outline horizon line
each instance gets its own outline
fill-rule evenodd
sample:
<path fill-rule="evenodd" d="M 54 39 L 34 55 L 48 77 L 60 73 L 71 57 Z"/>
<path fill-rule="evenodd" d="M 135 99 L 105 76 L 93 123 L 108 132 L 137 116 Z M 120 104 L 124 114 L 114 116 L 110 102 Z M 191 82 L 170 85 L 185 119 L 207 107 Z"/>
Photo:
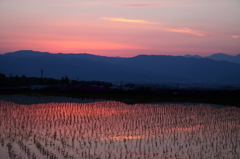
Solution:
<path fill-rule="evenodd" d="M 159 54 L 139 54 L 135 56 L 131 56 L 125 57 L 117 55 L 118 56 L 111 56 L 101 55 L 90 53 L 82 52 L 84 53 L 69 53 L 71 52 L 67 53 L 57 52 L 56 53 L 43 51 L 27 50 L 18 50 L 16 51 L 3 53 L 3 54 L 0 53 L 0 55 L 5 55 L 5 54 L 18 52 L 21 51 L 26 51 L 37 52 L 42 53 L 57 54 L 85 54 L 98 56 L 105 57 L 121 58 L 131 58 L 144 55 L 149 56 L 179 56 L 184 57 L 189 55 L 190 56 L 199 56 L 205 58 L 203 57 L 207 57 L 217 54 L 223 54 L 231 56 L 235 56 L 240 55 L 240 53 L 239 53 L 232 55 L 225 53 L 213 53 L 207 56 L 203 56 L 198 54 L 191 54 L 187 53 L 183 55 L 175 55 Z"/>

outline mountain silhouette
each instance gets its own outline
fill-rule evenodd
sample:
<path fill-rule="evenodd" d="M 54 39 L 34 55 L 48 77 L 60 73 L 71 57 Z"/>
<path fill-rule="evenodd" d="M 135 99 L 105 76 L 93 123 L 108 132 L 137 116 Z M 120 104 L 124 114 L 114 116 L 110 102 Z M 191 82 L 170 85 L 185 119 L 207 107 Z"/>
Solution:
<path fill-rule="evenodd" d="M 53 54 L 46 52 L 40 52 L 28 50 L 23 50 L 11 53 L 7 53 L 0 56 L 0 73 L 3 73 L 7 75 L 10 73 L 20 76 L 25 75 L 31 77 L 40 77 L 40 70 L 43 69 L 45 77 L 61 78 L 63 76 L 67 76 L 71 79 L 88 80 L 99 80 L 111 82 L 118 82 L 122 81 L 126 82 L 143 83 L 196 83 L 194 82 L 203 83 L 207 83 L 236 84 L 240 84 L 240 64 L 233 63 L 225 61 L 218 61 L 206 58 L 189 58 L 181 56 L 151 55 L 139 55 L 135 57 L 125 58 L 100 56 L 83 53 L 84 54 Z"/>
<path fill-rule="evenodd" d="M 234 63 L 239 63 L 240 65 L 240 54 L 234 56 L 222 53 L 218 53 L 208 56 L 204 57 L 197 55 L 186 55 L 183 57 L 192 58 L 206 58 L 218 61 L 226 61 Z"/>
<path fill-rule="evenodd" d="M 192 58 L 202 58 L 202 56 L 196 55 L 190 55 L 188 54 L 183 57 Z"/>
<path fill-rule="evenodd" d="M 216 53 L 218 54 L 214 54 L 210 56 L 206 57 L 207 58 L 212 59 L 218 61 L 227 61 L 235 63 L 239 63 L 240 65 L 240 54 L 234 56 L 221 53 Z"/>

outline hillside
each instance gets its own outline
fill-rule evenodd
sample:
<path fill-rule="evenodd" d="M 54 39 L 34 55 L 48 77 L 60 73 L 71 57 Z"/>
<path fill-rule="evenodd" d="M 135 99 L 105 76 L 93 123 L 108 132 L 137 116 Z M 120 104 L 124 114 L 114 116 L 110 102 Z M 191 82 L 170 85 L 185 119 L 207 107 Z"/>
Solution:
<path fill-rule="evenodd" d="M 99 56 L 88 54 L 55 54 L 38 52 L 37 51 L 19 51 L 11 53 L 7 53 L 0 56 L 0 72 L 7 75 L 9 74 L 21 76 L 23 75 L 36 77 L 40 77 L 40 70 L 43 69 L 45 77 L 61 78 L 63 76 L 67 76 L 71 79 L 88 80 L 100 80 L 112 82 L 118 82 L 122 81 L 126 82 L 143 83 L 205 83 L 238 84 L 240 83 L 240 64 L 232 63 L 225 61 L 220 61 L 204 58 L 190 58 L 179 56 L 149 55 L 141 55 L 129 58 L 122 58 Z"/>

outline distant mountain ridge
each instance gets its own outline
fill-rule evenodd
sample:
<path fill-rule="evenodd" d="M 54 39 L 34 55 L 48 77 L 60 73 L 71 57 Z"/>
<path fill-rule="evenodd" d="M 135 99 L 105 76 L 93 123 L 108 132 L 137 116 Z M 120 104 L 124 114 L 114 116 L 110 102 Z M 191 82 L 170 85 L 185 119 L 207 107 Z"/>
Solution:
<path fill-rule="evenodd" d="M 0 73 L 17 75 L 19 76 L 23 75 L 35 77 L 39 77 L 41 68 L 44 70 L 44 76 L 47 77 L 60 78 L 67 75 L 70 79 L 89 80 L 101 80 L 111 82 L 118 82 L 122 81 L 126 82 L 143 83 L 197 83 L 226 83 L 224 84 L 240 83 L 240 64 L 233 63 L 225 61 L 219 61 L 208 58 L 201 58 L 197 56 L 193 57 L 157 55 L 140 55 L 128 58 L 99 56 L 84 53 L 82 54 L 53 54 L 46 52 L 42 52 L 27 50 L 12 52 L 0 55 Z"/>
<path fill-rule="evenodd" d="M 206 58 L 218 61 L 226 61 L 234 63 L 239 63 L 240 65 L 240 54 L 234 56 L 222 53 L 215 53 L 217 54 L 213 54 L 209 56 L 204 57 L 197 55 L 186 55 L 183 57 L 192 58 Z"/>
<path fill-rule="evenodd" d="M 15 57 L 28 56 L 32 57 L 41 56 L 51 55 L 51 53 L 47 52 L 34 51 L 30 50 L 18 50 L 20 51 L 12 52 L 11 52 L 3 54 L 5 56 L 11 56 Z"/>
<path fill-rule="evenodd" d="M 234 63 L 239 63 L 240 65 L 240 54 L 235 55 L 230 55 L 222 53 L 216 53 L 209 56 L 205 56 L 205 57 L 198 55 L 190 55 L 188 54 L 183 56 L 183 57 L 190 58 L 206 58 L 218 61 L 226 61 Z M 43 52 L 28 50 L 19 50 L 21 51 L 12 52 L 3 54 L 3 55 L 8 56 L 41 56 L 52 55 L 56 55 L 48 52 Z M 89 59 L 93 60 L 91 59 L 99 60 L 99 58 L 103 58 L 107 57 L 108 58 L 123 58 L 118 56 L 117 57 L 113 57 L 101 56 L 91 54 L 83 53 L 74 54 L 72 53 L 57 53 L 57 55 L 66 55 L 70 55 L 73 57 L 79 57 L 80 54 L 81 56 L 81 58 Z M 158 55 L 161 56 L 169 56 L 167 55 Z M 142 55 L 137 55 L 140 56 Z M 149 56 L 151 56 L 150 54 Z"/>

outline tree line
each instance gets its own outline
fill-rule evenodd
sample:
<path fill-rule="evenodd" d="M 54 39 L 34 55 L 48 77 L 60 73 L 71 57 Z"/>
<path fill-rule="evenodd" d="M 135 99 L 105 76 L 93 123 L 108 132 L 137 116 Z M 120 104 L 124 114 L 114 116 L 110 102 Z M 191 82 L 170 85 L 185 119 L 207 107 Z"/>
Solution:
<path fill-rule="evenodd" d="M 69 76 L 62 76 L 62 78 L 60 79 L 50 78 L 32 77 L 28 77 L 24 75 L 20 76 L 10 76 L 8 77 L 4 74 L 0 73 L 0 87 L 16 87 L 25 86 L 38 85 L 57 86 L 89 86 L 94 85 L 98 86 L 111 87 L 112 85 L 112 83 L 101 81 L 85 81 L 71 80 L 67 77 Z"/>

